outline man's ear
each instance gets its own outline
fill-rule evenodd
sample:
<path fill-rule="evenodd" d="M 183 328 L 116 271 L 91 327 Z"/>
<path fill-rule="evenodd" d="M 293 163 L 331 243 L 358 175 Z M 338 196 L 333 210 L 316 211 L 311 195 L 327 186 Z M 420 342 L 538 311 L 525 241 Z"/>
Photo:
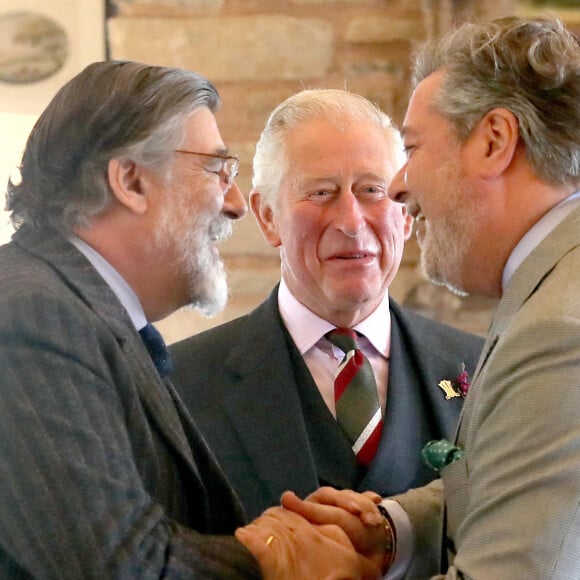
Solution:
<path fill-rule="evenodd" d="M 134 213 L 141 214 L 145 213 L 147 209 L 148 200 L 143 190 L 143 177 L 142 168 L 132 160 L 121 160 L 114 158 L 109 161 L 107 175 L 110 188 L 118 202 Z"/>
<path fill-rule="evenodd" d="M 249 197 L 250 208 L 255 217 L 264 238 L 272 247 L 279 247 L 281 244 L 281 239 L 279 235 L 274 212 L 272 208 L 263 195 L 259 191 L 252 190 Z"/>
<path fill-rule="evenodd" d="M 479 168 L 485 178 L 497 177 L 507 169 L 513 161 L 520 137 L 518 120 L 512 112 L 504 108 L 497 108 L 490 111 L 481 119 L 476 130 L 482 141 L 482 148 L 479 163 Z"/>

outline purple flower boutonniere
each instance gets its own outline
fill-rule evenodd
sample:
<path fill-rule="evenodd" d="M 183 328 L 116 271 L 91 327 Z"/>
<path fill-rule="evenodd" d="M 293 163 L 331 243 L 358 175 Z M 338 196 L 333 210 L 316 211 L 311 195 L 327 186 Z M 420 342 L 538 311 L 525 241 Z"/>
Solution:
<path fill-rule="evenodd" d="M 469 375 L 465 369 L 465 365 L 466 364 L 462 363 L 462 371 L 456 380 L 458 385 L 459 391 L 462 397 L 464 398 L 466 397 L 470 387 Z"/>
<path fill-rule="evenodd" d="M 454 380 L 443 380 L 438 383 L 438 386 L 444 391 L 446 400 L 457 397 L 465 398 L 468 392 L 470 385 L 468 373 L 465 369 L 465 364 L 462 362 L 462 370 L 458 377 Z"/>

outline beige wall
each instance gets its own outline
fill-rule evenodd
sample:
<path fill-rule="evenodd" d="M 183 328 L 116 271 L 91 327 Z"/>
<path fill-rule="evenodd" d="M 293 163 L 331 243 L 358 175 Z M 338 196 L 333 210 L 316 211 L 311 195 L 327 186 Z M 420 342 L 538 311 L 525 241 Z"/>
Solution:
<path fill-rule="evenodd" d="M 201 72 L 216 84 L 224 100 L 219 122 L 224 138 L 233 151 L 240 152 L 242 163 L 238 182 L 245 193 L 249 192 L 254 144 L 269 112 L 283 99 L 302 88 L 321 87 L 345 87 L 369 97 L 400 123 L 403 117 L 409 90 L 408 64 L 412 50 L 425 39 L 448 29 L 454 21 L 499 15 L 514 9 L 512 0 L 488 0 L 479 2 L 439 0 L 113 0 L 114 13 L 108 20 L 111 58 L 133 59 L 156 64 L 184 67 Z M 244 313 L 266 297 L 280 276 L 278 254 L 263 241 L 252 216 L 248 215 L 237 227 L 233 238 L 224 244 L 222 252 L 228 265 L 231 294 L 229 305 L 223 314 L 209 320 L 194 312 L 179 312 L 158 324 L 169 343 Z M 423 281 L 418 273 L 416 244 L 412 240 L 407 246 L 402 267 L 391 289 L 391 294 L 401 302 L 408 302 L 436 318 L 484 334 L 495 304 L 477 299 L 462 300 Z"/>

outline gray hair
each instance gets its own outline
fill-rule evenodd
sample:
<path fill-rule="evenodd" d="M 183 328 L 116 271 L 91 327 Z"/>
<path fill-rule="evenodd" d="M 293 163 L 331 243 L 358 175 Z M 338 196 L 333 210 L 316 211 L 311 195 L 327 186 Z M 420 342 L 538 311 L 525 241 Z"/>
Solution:
<path fill-rule="evenodd" d="M 293 128 L 306 121 L 323 119 L 341 127 L 352 122 L 371 122 L 384 131 L 386 139 L 392 146 L 393 154 L 402 166 L 405 157 L 400 133 L 387 115 L 367 99 L 362 96 L 341 89 L 310 89 L 296 93 L 278 105 L 270 115 L 257 143 L 253 163 L 252 189 L 263 194 L 272 208 L 276 207 L 278 190 L 283 177 L 290 168 L 286 148 L 286 136 Z"/>
<path fill-rule="evenodd" d="M 530 19 L 510 17 L 495 20 L 487 24 L 465 24 L 443 39 L 426 44 L 416 56 L 413 74 L 413 86 L 440 68 L 444 71 L 444 78 L 435 102 L 435 109 L 454 124 L 459 140 L 466 140 L 479 120 L 489 111 L 501 107 L 509 110 L 517 117 L 521 139 L 524 143 L 528 160 L 536 175 L 549 183 L 577 187 L 580 183 L 580 43 L 558 18 L 540 18 Z"/>
<path fill-rule="evenodd" d="M 205 106 L 215 113 L 220 103 L 216 89 L 207 79 L 195 73 L 175 68 L 160 67 L 125 61 L 92 63 L 60 89 L 37 121 L 27 141 L 20 167 L 20 181 L 8 181 L 7 205 L 15 228 L 27 222 L 34 226 L 47 225 L 68 230 L 78 225 L 85 225 L 108 205 L 112 197 L 107 178 L 107 169 L 110 159 L 131 160 L 156 170 L 163 168 L 175 149 L 179 147 L 185 138 L 184 121 L 198 109 Z"/>

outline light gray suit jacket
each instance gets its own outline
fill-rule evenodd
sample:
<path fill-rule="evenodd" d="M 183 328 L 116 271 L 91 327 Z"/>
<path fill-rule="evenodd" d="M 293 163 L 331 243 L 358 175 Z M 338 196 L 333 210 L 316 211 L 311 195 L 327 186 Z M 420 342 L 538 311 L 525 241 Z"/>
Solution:
<path fill-rule="evenodd" d="M 0 248 L 0 578 L 57 578 L 61 579 L 108 578 L 258 578 L 260 574 L 254 558 L 230 535 L 242 519 L 241 508 L 171 385 L 162 382 L 122 305 L 84 256 L 57 232 L 49 230 L 31 231 L 25 226 L 18 231 L 13 242 Z"/>
<path fill-rule="evenodd" d="M 456 441 L 465 449 L 465 457 L 441 470 L 442 480 L 397 498 L 411 517 L 418 549 L 412 577 L 424 577 L 441 552 L 436 529 L 441 520 L 435 515 L 445 496 L 445 540 L 450 566 L 443 568 L 447 578 L 472 578 L 490 580 L 580 579 L 580 210 L 575 210 L 535 248 L 514 274 L 505 291 L 489 334 L 463 412 Z"/>

